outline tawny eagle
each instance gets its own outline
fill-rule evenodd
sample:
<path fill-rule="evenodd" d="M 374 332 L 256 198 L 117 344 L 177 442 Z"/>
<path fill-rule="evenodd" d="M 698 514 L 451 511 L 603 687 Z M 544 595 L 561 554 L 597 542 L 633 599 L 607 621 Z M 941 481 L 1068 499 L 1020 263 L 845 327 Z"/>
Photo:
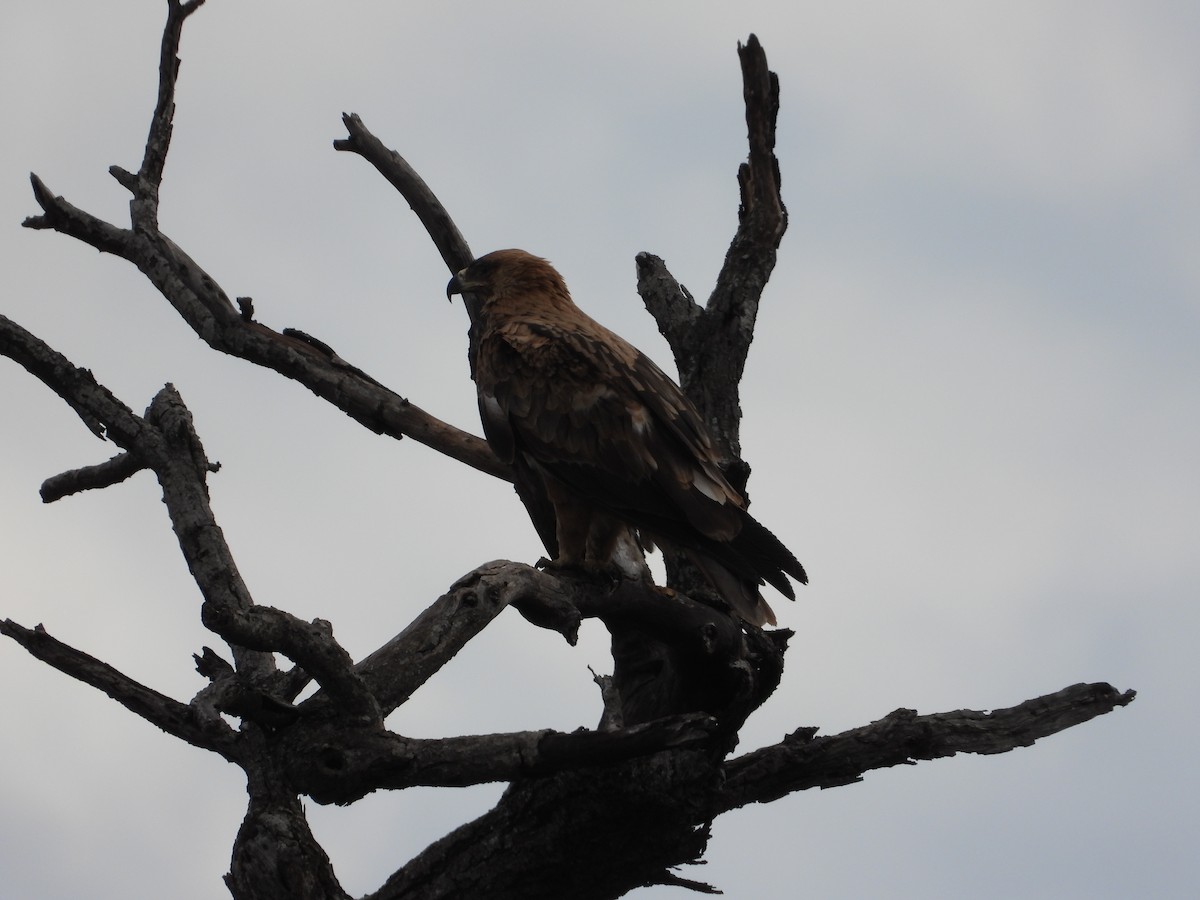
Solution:
<path fill-rule="evenodd" d="M 582 312 L 572 300 L 562 277 L 548 262 L 518 249 L 494 251 L 473 261 L 450 280 L 446 294 L 471 293 L 483 304 L 475 328 L 474 372 L 484 433 L 495 454 L 513 468 L 517 488 L 545 545 L 557 565 L 630 570 L 644 565 L 631 533 L 634 528 L 647 540 L 680 548 L 743 619 L 754 624 L 775 623 L 775 616 L 757 588 L 766 581 L 794 600 L 789 577 L 806 584 L 806 572 L 792 553 L 747 512 L 745 500 L 722 474 L 715 445 L 698 412 L 671 378 L 636 348 Z"/>

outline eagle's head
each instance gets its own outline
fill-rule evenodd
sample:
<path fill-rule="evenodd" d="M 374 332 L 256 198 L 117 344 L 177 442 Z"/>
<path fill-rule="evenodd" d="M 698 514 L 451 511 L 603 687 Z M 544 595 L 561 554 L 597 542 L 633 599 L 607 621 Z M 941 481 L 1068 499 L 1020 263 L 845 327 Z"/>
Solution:
<path fill-rule="evenodd" d="M 446 288 L 448 300 L 455 294 L 474 294 L 484 303 L 540 295 L 550 298 L 570 298 L 566 286 L 561 276 L 548 261 L 518 249 L 496 250 L 476 259 L 451 278 Z"/>

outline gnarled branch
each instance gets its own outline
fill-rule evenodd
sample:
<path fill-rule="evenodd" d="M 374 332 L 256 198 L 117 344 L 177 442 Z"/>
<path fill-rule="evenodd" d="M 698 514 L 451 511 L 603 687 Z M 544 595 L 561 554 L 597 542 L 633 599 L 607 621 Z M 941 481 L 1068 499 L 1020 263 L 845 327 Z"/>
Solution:
<path fill-rule="evenodd" d="M 52 229 L 133 263 L 143 272 L 197 335 L 214 349 L 273 370 L 296 381 L 376 433 L 398 438 L 406 436 L 483 472 L 510 481 L 509 470 L 497 460 L 484 440 L 443 422 L 340 358 L 321 342 L 303 338 L 285 328 L 283 334 L 242 315 L 216 281 L 173 241 L 156 231 L 132 231 L 113 226 L 53 194 L 35 175 L 33 179 L 35 197 L 44 212 L 25 221 L 26 227 Z"/>
<path fill-rule="evenodd" d="M 737 228 L 712 291 L 703 310 L 675 279 L 660 258 L 646 252 L 637 255 L 638 291 L 671 348 L 679 371 L 681 387 L 714 429 L 729 460 L 741 460 L 739 386 L 753 336 L 760 300 L 775 264 L 777 251 L 787 226 L 787 212 L 782 200 L 779 164 L 774 152 L 779 99 L 779 77 L 769 69 L 764 49 L 754 34 L 738 50 L 742 71 L 749 150 L 748 159 L 738 169 L 740 200 Z M 744 486 L 746 473 L 733 478 L 735 485 Z"/>
<path fill-rule="evenodd" d="M 726 781 L 719 794 L 718 809 L 723 812 L 756 802 L 768 802 L 801 789 L 835 787 L 860 781 L 866 771 L 967 753 L 994 754 L 1013 750 L 1131 703 L 1137 694 L 1132 690 L 1121 692 L 1106 683 L 1074 685 L 1011 707 L 990 711 L 961 710 L 925 715 L 902 708 L 871 724 L 831 736 L 817 737 L 815 728 L 800 728 L 780 742 L 725 763 Z"/>
<path fill-rule="evenodd" d="M 378 789 L 400 789 L 415 786 L 462 786 L 550 775 L 589 767 L 606 766 L 665 750 L 704 745 L 718 728 L 715 719 L 697 712 L 611 731 L 582 730 L 566 734 L 550 730 L 416 740 L 380 730 L 344 734 L 334 728 L 300 729 L 290 741 L 296 752 L 288 754 L 290 783 L 319 803 L 348 804 Z"/>

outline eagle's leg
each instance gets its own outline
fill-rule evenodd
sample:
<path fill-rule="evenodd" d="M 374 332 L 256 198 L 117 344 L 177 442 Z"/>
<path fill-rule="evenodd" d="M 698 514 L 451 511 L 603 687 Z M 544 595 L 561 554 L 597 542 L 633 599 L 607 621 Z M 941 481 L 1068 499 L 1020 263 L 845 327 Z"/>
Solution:
<path fill-rule="evenodd" d="M 552 562 L 553 566 L 584 568 L 587 558 L 588 539 L 593 511 L 591 506 L 582 502 L 550 478 L 545 478 L 546 493 L 554 508 L 558 549 L 558 555 Z"/>
<path fill-rule="evenodd" d="M 550 568 L 573 568 L 605 576 L 615 581 L 622 578 L 639 579 L 648 577 L 648 569 L 636 536 L 626 523 L 599 510 L 550 478 L 545 478 L 546 494 L 553 505 L 556 522 L 558 556 L 549 564 Z"/>
<path fill-rule="evenodd" d="M 634 580 L 649 579 L 649 572 L 641 546 L 632 528 L 624 522 L 600 511 L 593 511 L 591 518 L 586 550 L 587 567 Z"/>

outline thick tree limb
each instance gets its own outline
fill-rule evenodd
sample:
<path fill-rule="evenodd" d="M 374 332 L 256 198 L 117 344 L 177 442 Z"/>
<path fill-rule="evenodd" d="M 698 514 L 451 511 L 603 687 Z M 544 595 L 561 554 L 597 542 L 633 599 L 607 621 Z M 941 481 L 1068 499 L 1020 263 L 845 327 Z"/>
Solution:
<path fill-rule="evenodd" d="M 250 800 L 247 812 L 235 840 L 230 870 L 224 879 L 230 894 L 239 900 L 351 900 L 338 881 L 329 858 L 309 828 L 301 801 L 274 773 L 251 776 L 248 788 Z"/>
<path fill-rule="evenodd" d="M 538 625 L 561 632 L 572 645 L 576 641 L 581 614 L 557 579 L 527 565 L 500 560 L 484 564 L 461 578 L 396 636 L 356 665 L 355 673 L 371 691 L 384 717 L 403 704 L 508 605 L 514 605 Z M 311 710 L 329 699 L 320 691 L 303 704 Z M 298 678 L 281 693 L 291 698 L 305 685 Z"/>
<path fill-rule="evenodd" d="M 835 787 L 860 781 L 865 771 L 967 753 L 994 754 L 1032 745 L 1035 741 L 1131 703 L 1136 695 L 1134 691 L 1119 692 L 1106 683 L 1074 685 L 1012 707 L 988 712 L 965 710 L 926 715 L 902 708 L 873 723 L 834 736 L 816 737 L 814 728 L 799 729 L 780 742 L 725 763 L 726 781 L 719 794 L 718 813 L 756 802 L 769 802 L 801 789 Z"/>
<path fill-rule="evenodd" d="M 625 699 L 621 717 L 626 724 L 646 722 L 674 712 L 704 711 L 720 718 L 726 730 L 733 730 L 775 690 L 782 670 L 782 649 L 792 632 L 783 629 L 767 634 L 743 626 L 722 610 L 682 594 L 628 578 L 615 582 L 562 571 L 553 574 L 519 563 L 497 559 L 465 575 L 399 635 L 358 664 L 357 671 L 375 695 L 385 716 L 404 702 L 507 605 L 514 605 L 531 623 L 560 632 L 573 643 L 582 618 L 600 618 L 614 635 L 614 653 L 624 653 L 616 679 L 617 693 Z M 320 692 L 305 705 L 325 702 Z"/>
<path fill-rule="evenodd" d="M 615 731 L 579 731 L 567 734 L 550 730 L 414 740 L 376 728 L 347 733 L 341 724 L 298 729 L 284 738 L 290 746 L 288 775 L 290 782 L 319 803 L 349 804 L 378 789 L 401 789 L 414 786 L 462 786 L 540 776 L 582 768 L 609 765 L 664 750 L 705 744 L 718 727 L 710 716 L 699 713 L 668 718 Z"/>
<path fill-rule="evenodd" d="M 376 698 L 385 716 L 402 704 L 508 605 L 521 602 L 551 604 L 557 599 L 561 605 L 563 592 L 556 579 L 530 567 L 499 560 L 483 565 L 460 579 L 398 635 L 359 663 L 357 670 Z M 567 624 L 560 628 L 572 642 L 578 629 L 579 613 L 571 620 L 572 607 L 562 615 Z"/>
<path fill-rule="evenodd" d="M 403 703 L 508 605 L 516 606 L 531 623 L 560 632 L 573 644 L 582 618 L 599 618 L 613 630 L 636 626 L 643 633 L 663 639 L 699 665 L 730 668 L 729 677 L 745 678 L 745 634 L 741 626 L 724 612 L 679 593 L 628 580 L 614 582 L 561 572 L 552 574 L 521 563 L 499 560 L 485 564 L 464 576 L 398 635 L 356 665 L 356 672 L 369 687 L 385 716 Z M 306 701 L 306 706 L 324 702 L 321 692 Z M 711 698 L 714 686 L 709 678 L 705 683 L 705 693 Z M 790 631 L 775 632 L 784 642 Z"/>
<path fill-rule="evenodd" d="M 768 68 L 765 51 L 756 35 L 751 34 L 745 45 L 738 44 L 738 53 L 742 71 L 749 149 L 748 161 L 739 168 L 741 203 L 738 214 L 739 228 L 726 259 L 722 276 L 735 283 L 745 268 L 745 260 L 738 260 L 741 253 L 757 255 L 757 265 L 773 269 L 774 254 L 787 227 L 787 213 L 780 195 L 781 179 L 779 163 L 774 154 L 780 92 L 778 76 Z M 720 277 L 717 290 L 709 301 L 709 307 L 736 300 L 738 290 L 731 285 L 729 295 L 722 294 Z"/>
<path fill-rule="evenodd" d="M 716 773 L 708 753 L 680 749 L 610 767 L 514 782 L 494 809 L 430 845 L 363 900 L 448 900 L 466 897 L 487 897 L 491 900 L 602 900 L 618 897 L 639 886 L 660 883 L 671 877 L 670 868 L 698 860 L 709 837 L 703 800 L 713 788 Z"/>
<path fill-rule="evenodd" d="M 128 709 L 167 733 L 197 747 L 213 751 L 232 761 L 236 761 L 237 734 L 218 716 L 207 717 L 199 715 L 194 707 L 184 704 L 141 684 L 107 664 L 54 638 L 40 626 L 30 629 L 8 619 L 0 621 L 0 632 L 16 641 L 33 656 L 75 679 L 102 691 Z"/>

